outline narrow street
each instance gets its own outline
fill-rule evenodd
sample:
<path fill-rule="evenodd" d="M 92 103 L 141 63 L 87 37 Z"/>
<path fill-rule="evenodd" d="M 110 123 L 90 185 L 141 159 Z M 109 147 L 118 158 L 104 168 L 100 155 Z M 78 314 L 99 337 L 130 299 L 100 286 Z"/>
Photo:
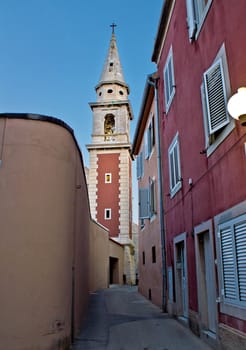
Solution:
<path fill-rule="evenodd" d="M 171 350 L 209 350 L 211 348 L 205 344 L 187 328 L 175 320 L 162 313 L 162 311 L 138 293 L 136 287 L 120 286 L 112 286 L 111 288 L 99 291 L 91 295 L 89 310 L 87 319 L 82 332 L 76 340 L 72 350 Z"/>

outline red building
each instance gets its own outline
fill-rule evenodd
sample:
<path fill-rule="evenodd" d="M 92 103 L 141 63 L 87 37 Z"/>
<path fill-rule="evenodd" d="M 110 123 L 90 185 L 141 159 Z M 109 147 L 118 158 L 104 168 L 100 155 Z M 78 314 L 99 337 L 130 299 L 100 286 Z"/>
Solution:
<path fill-rule="evenodd" d="M 246 127 L 231 118 L 227 111 L 228 99 L 242 86 L 246 86 L 246 47 L 245 43 L 246 25 L 245 17 L 246 9 L 246 0 L 231 1 L 227 0 L 189 0 L 183 1 L 165 0 L 163 6 L 154 47 L 152 59 L 157 65 L 158 75 L 157 85 L 159 101 L 159 113 L 161 133 L 162 175 L 167 275 L 167 306 L 169 313 L 175 315 L 189 325 L 194 332 L 205 339 L 217 348 L 220 344 L 223 349 L 246 349 L 246 343 L 246 163 Z"/>

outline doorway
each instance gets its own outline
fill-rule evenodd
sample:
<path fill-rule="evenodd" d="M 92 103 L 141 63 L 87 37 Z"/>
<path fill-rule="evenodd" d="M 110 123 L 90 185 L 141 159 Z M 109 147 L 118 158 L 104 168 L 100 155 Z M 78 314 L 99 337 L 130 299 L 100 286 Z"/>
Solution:
<path fill-rule="evenodd" d="M 176 301 L 176 308 L 177 316 L 182 317 L 180 318 L 188 319 L 188 290 L 187 269 L 186 246 L 185 234 L 181 234 L 183 235 L 178 236 L 174 239 L 175 249 L 174 251 L 175 255 L 175 279 Z"/>
<path fill-rule="evenodd" d="M 205 333 L 216 333 L 216 307 L 217 309 L 216 300 L 215 273 L 213 251 L 213 244 L 212 240 L 210 236 L 210 231 L 206 230 L 196 234 L 196 260 L 197 272 L 198 294 L 199 315 L 200 325 L 201 330 Z"/>
<path fill-rule="evenodd" d="M 109 279 L 109 284 L 119 284 L 119 263 L 118 258 L 112 257 L 110 257 L 110 261 L 109 266 L 110 266 Z"/>

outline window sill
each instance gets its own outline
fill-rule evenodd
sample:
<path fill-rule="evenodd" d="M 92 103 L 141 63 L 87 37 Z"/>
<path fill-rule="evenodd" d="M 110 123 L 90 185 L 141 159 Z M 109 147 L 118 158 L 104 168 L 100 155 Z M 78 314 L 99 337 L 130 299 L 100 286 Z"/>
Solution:
<path fill-rule="evenodd" d="M 228 304 L 224 302 L 221 302 L 220 307 L 220 311 L 225 314 L 244 320 L 246 320 L 246 310 L 244 307 L 237 305 Z"/>
<path fill-rule="evenodd" d="M 227 125 L 223 131 L 213 143 L 207 147 L 207 151 L 206 153 L 208 158 L 214 151 L 215 151 L 220 144 L 224 141 L 227 136 L 231 133 L 235 126 L 235 124 L 234 120 L 231 120 L 229 124 Z"/>
<path fill-rule="evenodd" d="M 182 187 L 182 183 L 183 182 L 179 181 L 174 188 L 170 190 L 170 198 L 173 198 L 176 194 Z"/>

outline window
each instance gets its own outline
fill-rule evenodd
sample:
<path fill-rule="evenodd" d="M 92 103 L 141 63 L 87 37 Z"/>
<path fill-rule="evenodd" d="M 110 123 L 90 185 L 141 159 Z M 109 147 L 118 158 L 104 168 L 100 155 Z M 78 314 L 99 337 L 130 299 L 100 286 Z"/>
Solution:
<path fill-rule="evenodd" d="M 151 153 L 153 148 L 155 144 L 155 134 L 154 121 L 154 117 L 151 113 L 151 120 L 145 134 L 145 157 L 146 159 L 150 158 Z"/>
<path fill-rule="evenodd" d="M 139 191 L 139 216 L 140 220 L 145 219 L 150 219 L 156 215 L 157 214 L 156 201 L 156 180 L 153 178 L 149 178 L 149 186 L 145 188 L 140 188 Z"/>
<path fill-rule="evenodd" d="M 173 61 L 173 57 L 172 46 L 171 48 L 168 55 L 164 69 L 164 89 L 165 97 L 166 113 L 167 113 L 169 109 L 175 93 L 174 71 Z"/>
<path fill-rule="evenodd" d="M 104 211 L 104 219 L 106 220 L 110 220 L 111 218 L 111 209 L 110 208 L 106 208 Z"/>
<path fill-rule="evenodd" d="M 221 272 L 221 298 L 224 303 L 246 308 L 246 256 L 245 252 L 246 240 L 246 214 L 245 214 L 220 225 L 218 235 L 220 246 Z"/>
<path fill-rule="evenodd" d="M 110 173 L 105 173 L 105 183 L 112 183 L 112 174 Z"/>
<path fill-rule="evenodd" d="M 144 266 L 145 264 L 145 252 L 142 252 L 142 262 Z"/>
<path fill-rule="evenodd" d="M 170 146 L 168 152 L 169 166 L 169 170 L 170 190 L 170 194 L 172 198 L 182 186 L 181 178 L 180 159 L 179 144 L 178 133 L 173 140 Z"/>
<path fill-rule="evenodd" d="M 212 65 L 204 72 L 203 81 L 201 88 L 201 94 L 203 111 L 205 134 L 205 147 L 208 157 L 225 138 L 231 131 L 235 125 L 233 121 L 229 116 L 227 110 L 227 98 L 230 94 L 230 84 L 225 49 L 223 44 L 216 58 Z"/>
<path fill-rule="evenodd" d="M 227 102 L 225 86 L 222 63 L 221 58 L 211 66 L 204 74 L 204 85 L 205 91 L 206 107 L 208 115 L 207 114 L 208 120 L 208 129 L 210 135 L 214 133 L 218 130 L 222 128 L 229 123 L 229 117 L 227 111 Z"/>
<path fill-rule="evenodd" d="M 141 179 L 143 177 L 144 173 L 144 165 L 143 152 L 141 151 L 139 155 L 137 157 L 137 179 Z"/>
<path fill-rule="evenodd" d="M 139 191 L 139 217 L 140 219 L 144 219 L 149 218 L 149 193 L 148 188 L 140 188 Z"/>
<path fill-rule="evenodd" d="M 200 31 L 207 14 L 209 9 L 212 2 L 212 0 L 186 0 L 187 15 L 187 19 L 189 38 L 191 42 L 197 37 Z"/>
<path fill-rule="evenodd" d="M 154 245 L 152 248 L 152 263 L 156 263 L 156 249 Z"/>
<path fill-rule="evenodd" d="M 156 203 L 156 183 L 155 179 L 151 178 L 149 180 L 149 206 L 150 218 L 154 216 L 157 212 Z"/>

